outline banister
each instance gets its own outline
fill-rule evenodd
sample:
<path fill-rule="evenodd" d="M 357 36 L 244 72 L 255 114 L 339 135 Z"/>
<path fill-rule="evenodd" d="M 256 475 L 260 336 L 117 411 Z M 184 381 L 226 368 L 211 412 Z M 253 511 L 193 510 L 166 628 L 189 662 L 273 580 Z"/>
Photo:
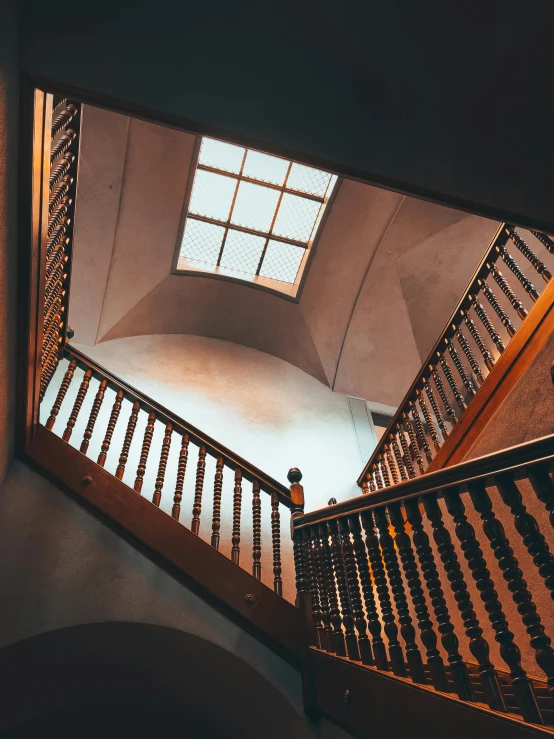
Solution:
<path fill-rule="evenodd" d="M 460 311 L 468 306 L 470 297 L 473 291 L 473 287 L 484 272 L 488 272 L 486 265 L 495 246 L 502 235 L 505 224 L 500 224 L 489 246 L 469 282 L 467 287 L 422 366 L 420 371 L 414 380 L 397 409 L 381 439 L 364 468 L 356 483 L 361 486 L 363 479 L 372 465 L 383 452 L 387 437 L 392 431 L 410 402 L 414 400 L 416 391 L 421 389 L 424 371 L 431 365 L 435 364 L 434 360 L 438 350 L 446 338 L 452 334 L 452 324 Z M 504 244 L 507 239 L 507 234 L 504 239 Z"/>
<path fill-rule="evenodd" d="M 491 475 L 497 475 L 508 472 L 515 473 L 519 470 L 524 471 L 527 464 L 546 462 L 550 464 L 554 459 L 554 434 L 470 460 L 405 481 L 371 494 L 358 496 L 329 507 L 318 509 L 297 517 L 293 521 L 294 528 L 298 529 L 335 520 L 344 516 L 370 510 L 377 507 L 411 499 L 423 494 L 439 493 L 446 488 L 456 486 L 463 486 L 475 480 L 486 480 Z"/>
<path fill-rule="evenodd" d="M 195 427 L 106 369 L 71 345 L 66 345 L 64 353 L 70 360 L 74 359 L 80 368 L 85 370 L 91 370 L 93 376 L 100 380 L 107 379 L 109 386 L 117 391 L 122 391 L 126 397 L 134 402 L 138 401 L 142 407 L 155 412 L 158 420 L 166 424 L 170 423 L 175 428 L 189 435 L 199 445 L 205 446 L 207 453 L 216 458 L 221 457 L 225 459 L 230 467 L 240 468 L 245 478 L 250 481 L 258 480 L 262 490 L 270 495 L 276 494 L 280 502 L 289 508 L 293 505 L 289 489 L 235 453 Z"/>
<path fill-rule="evenodd" d="M 481 387 L 489 387 L 499 359 L 521 327 L 536 311 L 528 312 L 520 298 L 536 303 L 552 277 L 551 272 L 511 225 L 502 222 L 452 314 L 358 479 L 358 485 L 366 492 L 374 492 L 379 489 L 433 470 L 455 446 L 459 433 L 450 436 Z M 536 288 L 507 249 L 508 241 L 523 257 L 526 265 L 535 271 L 541 279 Z M 532 231 L 539 249 L 554 255 L 554 243 L 548 236 Z M 498 262 L 505 264 L 507 279 L 497 267 Z M 501 301 L 490 287 L 493 283 L 498 287 Z"/>

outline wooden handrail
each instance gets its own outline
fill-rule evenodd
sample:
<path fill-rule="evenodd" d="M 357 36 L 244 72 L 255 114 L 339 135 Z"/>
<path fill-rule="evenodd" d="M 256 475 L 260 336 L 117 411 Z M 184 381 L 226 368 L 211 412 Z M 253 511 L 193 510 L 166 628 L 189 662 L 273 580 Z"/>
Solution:
<path fill-rule="evenodd" d="M 531 463 L 554 462 L 554 434 L 511 447 L 414 478 L 367 495 L 361 495 L 325 508 L 321 508 L 296 517 L 292 520 L 294 528 L 298 529 L 338 519 L 349 514 L 360 513 L 384 505 L 410 499 L 425 494 L 440 493 L 447 488 L 466 485 L 476 480 L 487 481 L 490 476 L 505 473 L 517 474 L 519 470 L 524 477 L 526 465 Z"/>
<path fill-rule="evenodd" d="M 554 560 L 544 532 L 554 526 L 554 483 L 551 475 L 554 459 L 554 435 L 549 436 L 391 486 L 392 487 L 292 519 L 298 599 L 310 604 L 312 646 L 358 664 L 427 686 L 442 694 L 454 691 L 462 702 L 484 701 L 496 713 L 518 712 L 526 723 L 540 727 L 552 722 L 551 699 L 554 689 L 554 650 L 537 608 L 547 589 L 554 598 Z M 524 648 L 547 680 L 538 684 L 528 675 L 521 656 Z M 478 667 L 472 675 L 461 646 L 464 636 Z M 509 531 L 531 557 L 516 558 Z M 507 600 L 513 600 L 517 616 L 509 622 L 504 608 Z M 474 594 L 481 600 L 486 619 L 473 602 Z M 489 647 L 494 641 L 501 645 L 497 654 Z M 544 507 L 542 511 L 536 507 L 537 499 Z"/>
<path fill-rule="evenodd" d="M 521 299 L 525 295 L 534 302 L 538 300 L 543 287 L 553 277 L 544 263 L 509 224 L 503 223 L 499 227 L 459 302 L 358 479 L 358 485 L 367 493 L 434 470 L 439 462 L 437 457 L 446 458 L 445 449 L 450 447 L 449 438 L 470 404 L 494 371 L 499 358 L 527 318 L 528 313 Z M 507 249 L 509 240 L 539 275 L 541 285 L 531 283 Z M 554 255 L 554 242 L 546 235 L 533 231 L 538 249 Z M 506 265 L 508 280 L 496 266 L 501 260 Z M 494 282 L 503 297 L 500 302 L 491 287 Z"/>
<path fill-rule="evenodd" d="M 67 345 L 64 354 L 69 359 L 75 359 L 77 363 L 84 371 L 91 370 L 93 376 L 101 381 L 106 379 L 109 386 L 117 392 L 121 390 L 127 398 L 133 402 L 138 401 L 144 410 L 155 412 L 157 419 L 165 424 L 171 424 L 175 429 L 187 434 L 195 441 L 198 446 L 205 446 L 208 454 L 215 458 L 222 457 L 230 467 L 241 468 L 244 477 L 251 482 L 255 480 L 259 482 L 261 490 L 269 494 L 276 494 L 282 504 L 290 508 L 293 504 L 289 489 L 235 453 L 175 414 L 103 367 L 74 347 Z"/>

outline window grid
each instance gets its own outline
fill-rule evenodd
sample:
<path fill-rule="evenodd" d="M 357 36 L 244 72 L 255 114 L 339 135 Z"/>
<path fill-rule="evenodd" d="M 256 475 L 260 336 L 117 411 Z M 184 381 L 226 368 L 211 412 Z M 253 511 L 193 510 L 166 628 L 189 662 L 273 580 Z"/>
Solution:
<path fill-rule="evenodd" d="M 240 167 L 237 158 L 231 170 L 213 166 L 220 163 L 208 154 L 209 163 L 201 161 L 203 152 L 201 148 L 191 195 L 191 203 L 194 197 L 198 171 L 236 180 L 231 203 L 226 220 L 193 211 L 190 206 L 186 217 L 180 252 L 181 256 L 199 262 L 210 263 L 210 258 L 200 259 L 192 254 L 201 251 L 201 244 L 190 243 L 193 233 L 187 234 L 187 222 L 192 221 L 222 227 L 223 235 L 217 259 L 210 264 L 247 274 L 294 284 L 324 207 L 336 179 L 329 173 L 285 160 L 287 167 L 282 184 L 267 180 L 263 176 L 255 177 L 244 174 L 249 153 L 267 155 L 244 147 Z M 248 196 L 261 198 L 261 214 L 257 217 L 259 229 L 233 222 L 238 197 L 242 197 L 243 224 L 249 220 L 243 206 L 251 207 Z M 304 210 L 308 215 L 306 220 L 288 218 L 289 231 L 274 232 L 284 199 L 288 204 L 293 200 L 299 207 L 304 203 Z M 245 265 L 252 265 L 262 237 L 264 242 L 255 272 Z M 230 232 L 234 234 L 233 247 L 229 246 L 229 255 L 225 258 L 225 250 Z M 213 151 L 214 145 L 230 146 L 210 139 L 202 139 L 202 148 L 205 141 L 209 141 Z M 288 234 L 295 229 L 301 231 L 302 238 L 292 238 Z M 263 228 L 269 217 L 268 206 L 274 209 L 268 229 Z M 274 207 L 268 191 L 276 191 L 278 195 Z M 292 171 L 296 183 L 301 187 L 288 186 Z M 252 186 L 248 191 L 248 185 L 258 186 L 260 193 Z M 271 244 L 271 259 L 267 254 Z M 267 255 L 268 260 L 267 266 L 263 265 Z M 239 252 L 241 247 L 245 249 L 244 253 Z M 234 151 L 233 156 L 238 155 L 239 151 Z M 281 169 L 281 177 L 284 170 L 284 165 Z M 185 246 L 187 235 L 189 243 Z"/>

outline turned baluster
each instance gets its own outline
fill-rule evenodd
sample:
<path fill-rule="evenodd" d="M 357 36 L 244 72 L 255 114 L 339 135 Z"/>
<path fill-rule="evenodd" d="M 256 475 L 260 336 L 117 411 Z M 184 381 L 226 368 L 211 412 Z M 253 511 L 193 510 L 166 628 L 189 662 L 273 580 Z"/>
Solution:
<path fill-rule="evenodd" d="M 370 492 L 369 473 L 367 473 L 363 479 L 361 485 L 362 494 L 366 495 Z"/>
<path fill-rule="evenodd" d="M 389 531 L 389 521 L 384 506 L 374 509 L 374 517 L 380 536 L 380 544 L 386 571 L 395 603 L 400 625 L 400 632 L 406 646 L 406 657 L 412 681 L 418 683 L 427 683 L 421 654 L 415 640 L 416 632 L 410 614 L 393 539 Z"/>
<path fill-rule="evenodd" d="M 340 519 L 338 523 L 338 532 L 341 545 L 349 599 L 353 618 L 357 633 L 359 656 L 363 664 L 370 665 L 374 664 L 370 641 L 368 636 L 367 625 L 362 603 L 360 585 L 353 547 L 350 537 L 349 519 Z"/>
<path fill-rule="evenodd" d="M 500 689 L 498 677 L 489 657 L 489 644 L 483 636 L 483 632 L 473 606 L 461 567 L 449 533 L 444 524 L 441 510 L 435 494 L 430 494 L 423 497 L 424 508 L 433 528 L 433 536 L 459 611 L 463 621 L 465 632 L 469 640 L 469 647 L 478 664 L 480 680 L 483 688 L 488 706 L 494 710 L 505 711 L 505 705 Z"/>
<path fill-rule="evenodd" d="M 179 522 L 182 497 L 186 470 L 188 458 L 189 438 L 189 434 L 183 434 L 182 439 L 178 462 L 176 481 L 176 485 L 174 495 L 174 501 L 172 509 L 172 517 Z"/>
<path fill-rule="evenodd" d="M 385 450 L 385 455 L 387 464 L 392 476 L 393 484 L 399 484 L 400 480 L 398 469 L 392 456 L 390 451 L 390 447 L 386 444 L 384 448 Z"/>
<path fill-rule="evenodd" d="M 308 622 L 309 632 L 313 634 L 313 643 L 319 649 L 325 649 L 326 643 L 326 634 L 324 630 L 322 608 L 316 572 L 316 546 L 315 538 L 310 529 L 303 529 L 303 541 L 299 542 L 303 546 L 305 553 L 306 580 L 308 585 L 308 591 L 309 595 L 304 596 L 298 589 L 298 579 L 297 582 L 297 607 L 301 608 L 306 615 Z M 295 540 L 293 534 L 293 545 Z"/>
<path fill-rule="evenodd" d="M 433 456 L 432 456 L 430 447 L 428 443 L 423 424 L 415 403 L 411 402 L 408 404 L 410 409 L 413 420 L 416 433 L 416 437 L 419 448 L 424 450 L 428 463 L 432 462 Z"/>
<path fill-rule="evenodd" d="M 360 657 L 357 638 L 354 629 L 354 621 L 350 601 L 345 566 L 343 559 L 342 544 L 339 533 L 337 521 L 332 521 L 327 523 L 327 529 L 330 540 L 330 548 L 331 562 L 339 598 L 343 624 L 345 632 L 345 638 L 347 655 L 351 660 L 359 661 Z"/>
<path fill-rule="evenodd" d="M 552 254 L 554 254 L 554 243 L 547 235 L 537 231 L 532 230 L 531 232 L 548 251 Z"/>
<path fill-rule="evenodd" d="M 330 635 L 330 642 L 331 646 L 330 650 L 339 656 L 346 656 L 346 646 L 344 634 L 342 627 L 342 620 L 338 602 L 337 591 L 331 560 L 331 556 L 329 548 L 329 535 L 327 525 L 323 524 L 319 526 L 319 535 L 321 544 L 320 551 L 320 557 L 322 576 L 328 601 L 329 611 L 329 617 L 332 628 Z"/>
<path fill-rule="evenodd" d="M 428 536 L 423 526 L 423 520 L 416 498 L 404 501 L 407 519 L 413 529 L 413 540 L 421 569 L 428 591 L 441 639 L 441 643 L 447 654 L 451 672 L 457 694 L 460 699 L 468 701 L 474 701 L 473 692 L 466 664 L 459 651 L 459 640 L 454 631 L 441 582 Z M 436 688 L 448 691 L 448 687 Z"/>
<path fill-rule="evenodd" d="M 271 519 L 272 541 L 273 564 L 274 586 L 274 590 L 277 594 L 282 596 L 282 574 L 281 551 L 281 529 L 280 522 L 279 499 L 277 493 L 271 493 Z"/>
<path fill-rule="evenodd" d="M 538 257 L 528 245 L 511 226 L 505 226 L 505 231 L 516 247 L 526 258 L 545 282 L 549 282 L 552 277 L 552 275 L 543 262 Z"/>
<path fill-rule="evenodd" d="M 74 180 L 71 176 L 64 176 L 51 192 L 49 198 L 49 212 L 53 211 L 59 203 L 67 194 Z"/>
<path fill-rule="evenodd" d="M 509 508 L 514 518 L 515 527 L 521 538 L 548 590 L 552 599 L 554 600 L 554 558 L 536 520 L 527 510 L 523 502 L 522 496 L 512 476 L 508 473 L 501 475 L 495 476 L 495 484 L 503 501 Z"/>
<path fill-rule="evenodd" d="M 142 489 L 146 467 L 152 440 L 156 420 L 156 416 L 154 412 L 150 412 L 148 417 L 143 440 L 139 462 L 137 469 L 136 477 L 133 490 L 140 494 Z"/>
<path fill-rule="evenodd" d="M 109 451 L 114 431 L 118 420 L 124 397 L 124 392 L 120 390 L 117 393 L 110 416 L 105 436 L 101 447 L 101 451 L 98 458 L 97 463 L 99 466 L 104 467 L 106 460 L 108 451 Z"/>
<path fill-rule="evenodd" d="M 438 452 L 441 448 L 440 441 L 436 428 L 422 392 L 418 390 L 417 393 L 417 398 L 425 420 L 429 428 L 431 438 L 433 442 L 436 451 Z"/>
<path fill-rule="evenodd" d="M 55 145 L 51 150 L 50 156 L 50 160 L 51 164 L 62 154 L 68 149 L 75 139 L 77 134 L 74 130 L 70 129 L 66 129 L 65 133 L 60 137 Z"/>
<path fill-rule="evenodd" d="M 448 438 L 448 432 L 444 418 L 440 409 L 429 380 L 425 379 L 423 381 L 423 386 L 429 400 L 438 426 L 444 439 Z M 420 397 L 424 397 L 422 392 Z M 424 415 L 425 417 L 425 410 Z"/>
<path fill-rule="evenodd" d="M 293 552 L 295 571 L 296 593 L 296 606 L 305 616 L 310 635 L 309 643 L 319 647 L 321 642 L 320 639 L 321 629 L 318 631 L 315 623 L 318 613 L 312 610 L 312 604 L 311 579 L 312 571 L 311 564 L 308 563 L 309 549 L 309 541 L 306 536 L 306 531 L 299 529 L 293 529 Z"/>
<path fill-rule="evenodd" d="M 93 402 L 88 421 L 80 448 L 81 453 L 86 454 L 90 443 L 96 421 L 104 399 L 106 389 L 108 384 L 106 378 L 100 382 L 98 391 Z"/>
<path fill-rule="evenodd" d="M 492 355 L 487 348 L 479 332 L 471 318 L 467 312 L 462 311 L 465 323 L 480 352 L 486 366 L 489 371 L 493 369 L 495 363 Z"/>
<path fill-rule="evenodd" d="M 164 483 L 167 464 L 171 443 L 173 428 L 172 424 L 167 424 L 165 429 L 157 475 L 155 483 L 155 490 L 152 501 L 154 505 L 159 507 Z"/>
<path fill-rule="evenodd" d="M 524 319 L 528 314 L 522 303 L 516 295 L 504 276 L 495 265 L 491 265 L 490 270 L 494 280 L 499 286 L 510 302 L 512 306 L 520 318 Z"/>
<path fill-rule="evenodd" d="M 479 301 L 477 296 L 468 296 L 471 301 L 476 314 L 486 330 L 500 354 L 506 349 L 499 335 L 490 320 L 483 306 Z"/>
<path fill-rule="evenodd" d="M 397 424 L 397 432 L 403 454 L 403 460 L 407 470 L 410 478 L 416 477 L 415 469 L 414 468 L 410 451 L 408 444 L 406 440 L 404 428 Z"/>
<path fill-rule="evenodd" d="M 473 372 L 481 384 L 483 383 L 485 379 L 480 367 L 466 338 L 460 326 L 455 333 L 455 335 L 464 353 Z"/>
<path fill-rule="evenodd" d="M 261 580 L 261 505 L 259 481 L 253 480 L 252 490 L 253 494 L 252 503 L 253 525 L 253 575 L 257 580 Z"/>
<path fill-rule="evenodd" d="M 539 295 L 533 284 L 525 275 L 515 260 L 504 247 L 496 246 L 496 249 L 502 259 L 518 280 L 527 294 L 528 294 L 534 302 L 538 299 Z"/>
<path fill-rule="evenodd" d="M 408 433 L 410 441 L 410 446 L 413 451 L 413 455 L 417 462 L 419 468 L 422 474 L 426 471 L 423 465 L 423 460 L 420 453 L 420 449 L 416 435 L 415 431 L 409 418 L 407 414 L 404 411 L 402 414 L 403 423 Z"/>
<path fill-rule="evenodd" d="M 72 103 L 69 103 L 53 120 L 51 126 L 51 137 L 53 138 L 64 128 L 69 124 L 78 113 L 79 111 L 78 107 Z"/>
<path fill-rule="evenodd" d="M 551 695 L 554 691 L 554 651 L 551 646 L 551 639 L 547 636 L 518 562 L 514 554 L 501 522 L 496 518 L 491 501 L 483 481 L 478 480 L 470 484 L 469 491 L 471 499 L 482 520 L 483 532 L 489 541 L 491 548 L 529 636 L 531 646 L 535 651 L 536 662 L 547 676 Z M 542 723 L 531 681 L 527 678 L 518 680 L 514 686 L 519 706 L 526 721 Z"/>
<path fill-rule="evenodd" d="M 122 480 L 128 458 L 130 447 L 134 434 L 140 409 L 140 404 L 136 401 L 132 407 L 131 415 L 128 424 L 120 457 L 119 458 L 119 463 L 115 475 L 117 479 Z"/>
<path fill-rule="evenodd" d="M 202 499 L 206 461 L 206 449 L 204 445 L 200 445 L 198 453 L 197 466 L 195 484 L 195 489 L 192 513 L 191 529 L 192 533 L 198 535 L 199 531 Z"/>
<path fill-rule="evenodd" d="M 92 376 L 92 371 L 88 369 L 85 373 L 78 392 L 65 430 L 62 437 L 63 441 L 69 442 L 74 427 L 75 425 L 84 400 L 87 394 Z"/>
<path fill-rule="evenodd" d="M 438 370 L 431 365 L 429 365 L 429 369 L 434 382 L 445 409 L 446 414 L 452 426 L 456 425 L 458 420 L 455 411 L 448 398 L 441 378 L 438 372 Z"/>
<path fill-rule="evenodd" d="M 220 535 L 221 511 L 221 503 L 223 479 L 223 475 L 224 461 L 222 457 L 218 457 L 216 461 L 216 469 L 214 479 L 213 514 L 212 515 L 212 525 L 211 546 L 217 550 L 219 549 Z M 254 485 L 256 485 L 258 481 L 254 481 Z M 258 497 L 259 495 L 259 486 L 258 488 Z"/>
<path fill-rule="evenodd" d="M 384 484 L 386 488 L 391 486 L 391 480 L 388 468 L 385 461 L 383 453 L 378 458 L 378 466 L 383 478 Z"/>
<path fill-rule="evenodd" d="M 75 154 L 68 152 L 59 162 L 55 167 L 51 169 L 49 180 L 50 190 L 54 188 L 68 172 L 75 160 Z"/>
<path fill-rule="evenodd" d="M 544 505 L 549 514 L 550 525 L 554 528 L 554 485 L 550 477 L 547 464 L 536 464 L 527 469 L 528 478 L 537 497 Z"/>
<path fill-rule="evenodd" d="M 77 364 L 76 360 L 72 360 L 69 364 L 61 384 L 54 403 L 51 410 L 50 415 L 46 423 L 46 428 L 52 430 L 70 385 L 72 381 Z"/>
<path fill-rule="evenodd" d="M 495 639 L 500 645 L 500 655 L 509 668 L 512 684 L 516 693 L 520 684 L 526 679 L 526 674 L 521 665 L 521 657 L 519 649 L 513 640 L 514 634 L 509 630 L 509 626 L 480 546 L 475 534 L 473 526 L 469 523 L 465 514 L 465 507 L 457 490 L 453 488 L 445 492 L 445 500 L 447 508 L 455 523 L 455 533 L 460 542 L 461 547 L 495 633 Z"/>
<path fill-rule="evenodd" d="M 463 413 L 467 407 L 467 406 L 452 373 L 451 369 L 444 355 L 437 354 L 441 366 L 449 386 L 453 394 L 457 404 Z"/>
<path fill-rule="evenodd" d="M 391 440 L 394 456 L 398 470 L 399 470 L 401 480 L 404 481 L 408 479 L 405 466 L 403 461 L 401 452 L 397 440 L 396 435 L 392 434 L 391 436 Z"/>
<path fill-rule="evenodd" d="M 314 546 L 313 550 L 314 574 L 319 595 L 323 630 L 321 636 L 322 649 L 328 651 L 332 651 L 332 640 L 333 628 L 331 624 L 329 599 L 327 594 L 326 579 L 324 570 L 323 551 L 324 544 L 321 539 L 320 526 L 315 526 L 311 531 L 312 539 Z"/>
<path fill-rule="evenodd" d="M 373 656 L 377 668 L 384 671 L 389 670 L 386 648 L 382 636 L 382 628 L 378 613 L 370 574 L 368 557 L 362 536 L 362 531 L 359 518 L 356 514 L 348 517 L 348 524 L 352 537 L 352 547 L 365 604 L 368 628 L 371 635 Z M 360 641 L 360 650 L 363 659 L 363 648 Z"/>
<path fill-rule="evenodd" d="M 398 676 L 407 677 L 402 648 L 398 639 L 398 630 L 392 606 L 387 578 L 384 567 L 384 561 L 375 527 L 375 523 L 372 511 L 363 511 L 361 515 L 362 522 L 366 537 L 366 544 L 370 563 L 384 624 L 384 631 L 388 640 L 388 649 L 393 673 Z"/>
<path fill-rule="evenodd" d="M 500 304 L 493 291 L 484 280 L 479 280 L 479 282 L 481 289 L 487 300 L 497 315 L 511 337 L 515 335 L 516 329 L 508 316 Z"/>
<path fill-rule="evenodd" d="M 471 396 L 475 395 L 476 390 L 463 365 L 461 359 L 454 346 L 450 340 L 446 340 L 447 349 L 453 361 L 455 367 L 460 377 L 465 388 L 470 395 Z"/>
<path fill-rule="evenodd" d="M 429 666 L 433 685 L 436 690 L 448 692 L 448 683 L 443 661 L 437 646 L 438 640 L 431 621 L 410 538 L 407 533 L 400 505 L 396 503 L 388 506 L 389 517 L 396 534 L 394 539 L 402 565 L 406 581 L 417 618 L 422 642 L 426 649 L 427 662 Z"/>
<path fill-rule="evenodd" d="M 233 517 L 232 542 L 231 559 L 235 564 L 239 564 L 240 554 L 240 546 L 241 528 L 240 524 L 242 497 L 242 472 L 238 467 L 235 471 L 235 479 L 233 499 Z"/>

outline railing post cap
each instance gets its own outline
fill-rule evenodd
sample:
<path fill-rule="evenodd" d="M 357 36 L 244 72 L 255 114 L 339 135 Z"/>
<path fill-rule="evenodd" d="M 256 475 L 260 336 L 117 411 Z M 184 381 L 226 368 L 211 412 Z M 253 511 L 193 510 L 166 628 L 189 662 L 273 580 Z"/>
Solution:
<path fill-rule="evenodd" d="M 302 479 L 303 475 L 299 469 L 294 467 L 288 471 L 287 478 L 290 483 L 299 483 Z"/>

